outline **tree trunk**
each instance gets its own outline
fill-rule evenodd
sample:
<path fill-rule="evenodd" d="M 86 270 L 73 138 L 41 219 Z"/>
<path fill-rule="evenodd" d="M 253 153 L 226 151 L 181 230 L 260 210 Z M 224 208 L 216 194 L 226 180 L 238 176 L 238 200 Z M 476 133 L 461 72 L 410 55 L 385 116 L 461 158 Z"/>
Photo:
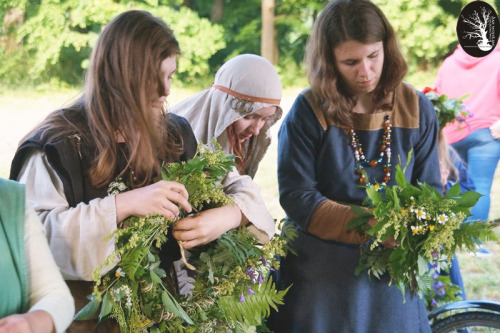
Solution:
<path fill-rule="evenodd" d="M 275 25 L 274 27 L 275 19 L 274 11 L 275 9 L 275 0 L 262 0 L 262 23 L 261 46 L 261 55 L 275 65 L 278 64 L 279 55 L 278 50 L 277 43 Z"/>
<path fill-rule="evenodd" d="M 15 31 L 21 27 L 24 22 L 25 18 L 23 12 L 17 8 L 10 8 L 5 14 L 3 22 L 3 27 L 0 28 L 0 48 L 5 49 L 9 53 L 14 53 L 22 48 L 22 44 L 17 41 Z"/>
<path fill-rule="evenodd" d="M 223 17 L 224 9 L 224 0 L 214 0 L 211 15 L 211 22 L 214 23 L 221 21 Z"/>

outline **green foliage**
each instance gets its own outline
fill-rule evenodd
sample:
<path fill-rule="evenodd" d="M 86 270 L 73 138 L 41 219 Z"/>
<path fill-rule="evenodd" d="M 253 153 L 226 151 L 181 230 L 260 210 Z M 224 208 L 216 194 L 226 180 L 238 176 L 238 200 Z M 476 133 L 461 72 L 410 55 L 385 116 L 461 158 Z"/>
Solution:
<path fill-rule="evenodd" d="M 470 213 L 470 208 L 475 205 L 481 195 L 471 190 L 460 195 L 459 183 L 452 187 L 444 197 L 426 183 L 419 183 L 417 188 L 405 179 L 405 171 L 400 165 L 396 165 L 396 185 L 385 188 L 384 192 L 375 191 L 376 185 L 371 186 L 366 189 L 368 201 L 372 209 L 371 215 L 364 212 L 357 218 L 349 222 L 347 228 L 361 230 L 371 237 L 368 242 L 362 245 L 360 261 L 355 274 L 367 271 L 368 275 L 379 278 L 387 272 L 390 277 L 390 284 L 395 284 L 404 296 L 407 291 L 421 295 L 431 292 L 432 280 L 429 275 L 429 262 L 440 269 L 450 262 L 457 247 L 475 251 L 476 241 L 498 240 L 492 230 L 493 224 L 485 222 L 466 223 L 462 222 Z M 389 237 L 398 243 L 398 247 L 391 249 L 381 246 Z M 366 222 L 374 216 L 378 222 L 371 229 Z M 360 212 L 360 208 L 356 208 L 356 212 Z"/>
<path fill-rule="evenodd" d="M 254 290 L 252 295 L 245 295 L 245 300 L 244 302 L 231 296 L 223 297 L 218 301 L 219 306 L 225 309 L 225 316 L 233 322 L 248 322 L 249 325 L 257 326 L 262 324 L 262 318 L 270 316 L 271 306 L 276 310 L 278 304 L 283 304 L 282 300 L 290 287 L 282 291 L 277 291 L 271 278 L 269 278 L 266 283 L 263 283 Z"/>
<path fill-rule="evenodd" d="M 287 238 L 292 239 L 296 238 L 296 231 L 283 226 L 282 220 L 277 227 L 283 231 L 283 236 L 275 235 L 267 244 L 259 245 L 253 235 L 245 228 L 241 228 L 229 231 L 215 242 L 202 247 L 191 249 L 191 256 L 190 261 L 197 267 L 197 275 L 191 295 L 181 304 L 196 324 L 196 332 L 212 332 L 216 326 L 218 332 L 250 332 L 252 326 L 265 326 L 263 321 L 270 313 L 270 307 L 274 308 L 282 302 L 284 296 L 288 290 L 277 291 L 269 273 L 271 269 L 279 269 L 278 257 L 287 255 L 291 250 L 287 244 Z M 166 324 L 170 331 L 181 331 L 189 329 L 180 322 L 171 320 Z"/>
<path fill-rule="evenodd" d="M 135 8 L 148 10 L 164 19 L 173 29 L 180 42 L 183 55 L 180 59 L 178 75 L 180 84 L 199 85 L 209 83 L 217 69 L 230 58 L 241 53 L 260 54 L 261 24 L 261 0 L 246 0 L 244 7 L 239 0 L 224 0 L 222 20 L 210 23 L 214 2 L 202 0 L 134 0 L 111 1 L 103 0 L 53 0 L 49 1 L 27 0 L 5 0 L 0 3 L 0 21 L 14 7 L 20 9 L 24 15 L 25 21 L 20 28 L 11 28 L 0 30 L 0 37 L 14 36 L 20 48 L 5 52 L 0 46 L 0 82 L 7 84 L 16 84 L 22 80 L 37 83 L 51 78 L 56 82 L 66 82 L 77 85 L 81 83 L 91 49 L 102 27 L 115 15 L 127 9 Z M 404 55 L 410 66 L 409 76 L 413 77 L 418 71 L 436 68 L 457 45 L 456 24 L 461 10 L 470 0 L 403 0 L 396 6 L 390 0 L 373 0 L 384 12 L 398 35 Z M 285 85 L 306 85 L 302 62 L 308 37 L 315 19 L 327 2 L 322 0 L 276 0 L 275 19 L 279 57 L 279 70 Z M 498 11 L 500 0 L 486 0 Z M 418 86 L 430 85 L 431 82 L 413 82 Z"/>
<path fill-rule="evenodd" d="M 178 163 L 172 163 L 164 166 L 163 179 L 166 179 L 184 184 L 190 196 L 190 204 L 195 211 L 199 211 L 216 206 L 221 206 L 228 203 L 228 199 L 224 193 L 221 181 L 234 164 L 234 155 L 226 155 L 214 141 L 215 148 L 213 152 L 207 147 L 200 144 L 196 154 L 192 159 L 186 162 Z"/>
<path fill-rule="evenodd" d="M 211 73 L 208 61 L 216 52 L 224 48 L 226 44 L 224 36 L 225 32 L 222 26 L 215 24 L 204 18 L 200 18 L 197 13 L 185 7 L 181 7 L 177 12 L 168 7 L 158 7 L 149 9 L 153 14 L 161 18 L 169 24 L 179 42 L 182 54 L 179 60 L 179 67 L 177 72 L 179 84 L 188 84 L 202 77 L 211 75 Z"/>
<path fill-rule="evenodd" d="M 225 48 L 221 48 L 210 58 L 209 63 L 212 73 L 215 73 L 224 62 L 239 54 L 246 53 L 260 54 L 261 13 L 260 8 L 261 0 L 247 0 L 243 6 L 241 1 L 233 0 L 227 0 L 223 2 L 223 12 L 222 19 L 216 23 L 224 27 L 224 32 L 223 39 L 225 42 Z M 202 18 L 211 19 L 213 1 L 195 0 L 191 0 L 190 8 L 199 14 Z"/>
<path fill-rule="evenodd" d="M 163 19 L 174 31 L 179 41 L 183 56 L 180 60 L 178 74 L 185 79 L 209 74 L 207 60 L 218 50 L 224 47 L 223 28 L 211 24 L 208 20 L 199 18 L 196 13 L 184 7 L 175 11 L 162 1 L 132 1 L 76 0 L 44 1 L 27 0 L 23 1 L 10 1 L 0 4 L 1 21 L 9 9 L 15 7 L 24 11 L 25 20 L 23 24 L 12 32 L 22 47 L 12 53 L 0 53 L 0 82 L 17 82 L 15 70 L 25 73 L 31 82 L 38 82 L 54 77 L 72 84 L 81 84 L 83 77 L 83 73 L 87 66 L 91 50 L 97 39 L 99 33 L 106 23 L 119 13 L 133 8 L 147 10 Z M 19 58 L 26 58 L 28 62 L 2 64 L 13 54 Z"/>

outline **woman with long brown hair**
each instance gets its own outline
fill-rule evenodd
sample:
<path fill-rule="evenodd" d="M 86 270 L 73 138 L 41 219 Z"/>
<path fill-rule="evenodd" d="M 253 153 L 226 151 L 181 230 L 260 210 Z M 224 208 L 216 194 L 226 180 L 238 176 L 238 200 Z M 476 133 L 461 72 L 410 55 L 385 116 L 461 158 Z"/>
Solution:
<path fill-rule="evenodd" d="M 405 304 L 401 293 L 395 285 L 388 286 L 389 276 L 370 279 L 366 273 L 355 274 L 360 255 L 360 246 L 366 239 L 366 235 L 345 229 L 347 224 L 355 215 L 349 204 L 361 204 L 366 196 L 364 186 L 377 183 L 382 187 L 395 184 L 393 175 L 398 158 L 406 166 L 409 151 L 413 150 L 413 157 L 407 168 L 406 177 L 411 183 L 426 182 L 437 189 L 441 189 L 437 148 L 438 124 L 431 102 L 420 92 L 402 81 L 406 73 L 406 64 L 399 50 L 393 29 L 380 9 L 369 0 L 336 0 L 327 4 L 317 19 L 307 45 L 306 58 L 310 87 L 302 92 L 282 123 L 278 137 L 278 178 L 281 204 L 287 215 L 288 220 L 300 233 L 290 246 L 298 253 L 282 260 L 277 276 L 280 288 L 291 286 L 283 304 L 271 319 L 274 332 L 430 332 L 425 305 L 418 295 L 407 294 Z M 383 245 L 390 248 L 398 245 L 388 239 Z"/>
<path fill-rule="evenodd" d="M 77 311 L 87 303 L 86 296 L 92 292 L 93 270 L 104 262 L 106 257 L 115 249 L 113 240 L 105 240 L 128 216 L 144 216 L 148 214 L 161 214 L 168 218 L 175 218 L 181 209 L 191 212 L 187 191 L 181 183 L 158 180 L 162 162 L 186 161 L 195 154 L 196 140 L 189 124 L 184 118 L 165 112 L 163 105 L 169 93 L 180 50 L 179 45 L 170 28 L 161 20 L 144 11 L 132 10 L 116 16 L 103 30 L 92 53 L 83 94 L 74 104 L 50 115 L 22 141 L 12 163 L 11 177 L 26 184 L 27 197 L 43 222 L 54 257 L 74 296 Z M 208 243 L 227 231 L 245 222 L 237 206 L 229 205 L 203 219 L 186 233 L 178 233 L 175 238 L 185 242 L 186 248 Z M 179 251 L 176 242 L 168 242 L 162 249 L 162 262 L 171 286 L 176 287 L 176 278 L 172 262 L 180 258 Z M 126 183 L 131 190 L 117 194 L 108 194 L 108 185 L 118 179 Z M 95 323 L 73 323 L 68 332 L 88 332 L 94 330 Z M 231 218 L 222 217 L 224 212 L 232 212 Z M 212 222 L 218 216 L 217 224 Z M 105 274 L 110 267 L 100 273 Z"/>

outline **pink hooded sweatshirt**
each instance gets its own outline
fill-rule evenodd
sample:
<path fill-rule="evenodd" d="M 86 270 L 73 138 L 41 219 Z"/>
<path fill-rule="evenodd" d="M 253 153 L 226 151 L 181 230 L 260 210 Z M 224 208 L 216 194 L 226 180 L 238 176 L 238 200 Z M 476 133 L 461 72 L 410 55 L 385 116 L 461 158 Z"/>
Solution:
<path fill-rule="evenodd" d="M 464 105 L 473 113 L 473 117 L 468 119 L 465 123 L 453 122 L 445 126 L 443 130 L 448 143 L 454 143 L 464 138 L 473 131 L 484 128 L 488 128 L 496 121 L 500 118 L 500 48 L 497 46 L 494 51 L 484 57 L 473 57 L 468 55 L 459 44 L 454 53 L 445 59 L 438 73 L 435 83 L 435 89 L 440 94 L 445 94 L 450 98 L 459 98 L 467 94 L 470 94 L 464 101 Z"/>

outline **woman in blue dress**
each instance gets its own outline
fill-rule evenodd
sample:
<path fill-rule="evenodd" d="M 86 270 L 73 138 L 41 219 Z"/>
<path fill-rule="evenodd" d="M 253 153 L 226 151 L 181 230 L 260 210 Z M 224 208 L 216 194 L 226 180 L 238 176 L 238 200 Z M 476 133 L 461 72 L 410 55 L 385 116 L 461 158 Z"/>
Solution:
<path fill-rule="evenodd" d="M 277 274 L 279 287 L 284 288 L 292 285 L 285 298 L 284 303 L 270 319 L 269 325 L 276 332 L 430 332 L 424 301 L 416 295 L 407 294 L 405 304 L 402 295 L 395 285 L 388 286 L 389 276 L 369 279 L 365 273 L 356 276 L 354 272 L 359 260 L 360 246 L 366 239 L 365 235 L 346 230 L 346 224 L 355 215 L 348 204 L 361 204 L 366 195 L 362 185 L 374 184 L 393 185 L 396 163 L 406 164 L 409 151 L 413 149 L 413 156 L 407 168 L 406 177 L 412 183 L 425 182 L 441 190 L 437 145 L 439 126 L 431 102 L 420 92 L 402 81 L 408 69 L 398 47 L 394 32 L 381 10 L 368 0 L 337 0 L 328 3 L 318 17 L 307 45 L 306 62 L 310 86 L 300 93 L 281 126 L 279 134 L 278 171 L 280 202 L 287 215 L 287 220 L 297 228 L 300 236 L 291 244 L 298 254 L 285 257 Z M 397 245 L 389 240 L 384 245 L 389 248 Z"/>

